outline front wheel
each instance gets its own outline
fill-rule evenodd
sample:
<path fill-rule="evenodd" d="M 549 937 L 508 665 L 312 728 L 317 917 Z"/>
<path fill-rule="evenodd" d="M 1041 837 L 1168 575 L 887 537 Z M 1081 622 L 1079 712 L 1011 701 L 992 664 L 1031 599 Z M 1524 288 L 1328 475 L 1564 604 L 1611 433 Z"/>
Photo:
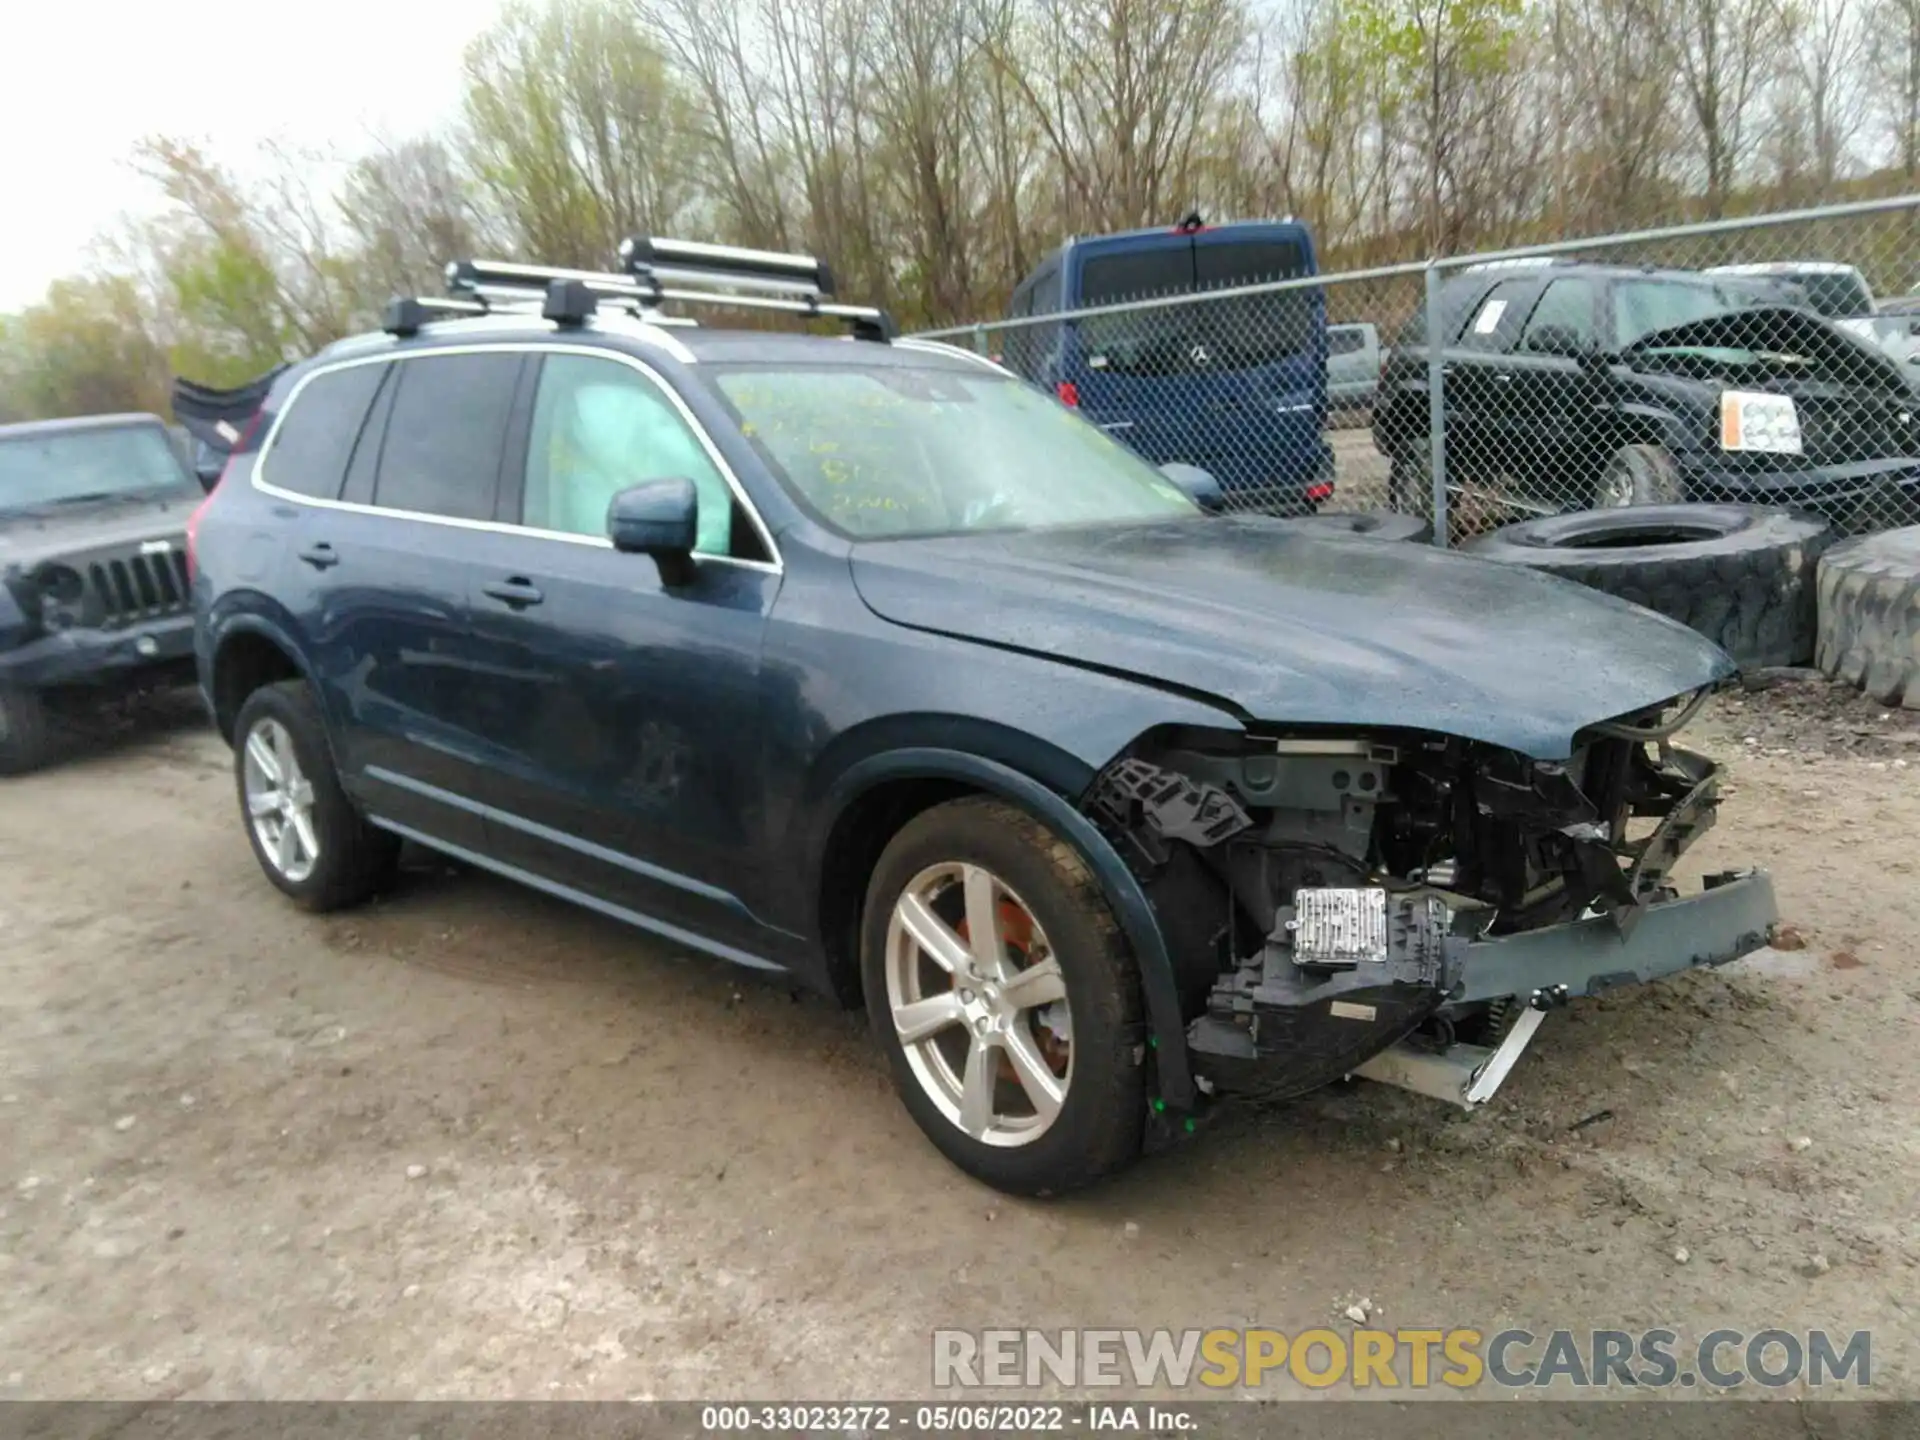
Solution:
<path fill-rule="evenodd" d="M 382 888 L 397 867 L 399 839 L 366 823 L 344 792 L 335 769 L 318 705 L 305 681 L 289 680 L 257 689 L 242 706 L 235 724 L 234 769 L 241 812 L 255 856 L 270 882 L 309 911 L 328 911 L 360 902 Z"/>
<path fill-rule="evenodd" d="M 869 883 L 862 928 L 863 981 L 867 1007 L 904 1104 L 928 1137 L 955 1165 L 995 1188 L 1022 1195 L 1050 1195 L 1088 1184 L 1131 1163 L 1140 1150 L 1146 1101 L 1139 981 L 1128 947 L 1097 883 L 1076 852 L 1030 815 L 1001 801 L 971 797 L 939 806 L 912 820 L 888 845 Z"/>
<path fill-rule="evenodd" d="M 1635 444 L 1621 447 L 1610 460 L 1598 483 L 1594 508 L 1622 508 L 1627 506 L 1682 503 L 1685 499 L 1685 486 L 1673 456 L 1664 446 Z"/>

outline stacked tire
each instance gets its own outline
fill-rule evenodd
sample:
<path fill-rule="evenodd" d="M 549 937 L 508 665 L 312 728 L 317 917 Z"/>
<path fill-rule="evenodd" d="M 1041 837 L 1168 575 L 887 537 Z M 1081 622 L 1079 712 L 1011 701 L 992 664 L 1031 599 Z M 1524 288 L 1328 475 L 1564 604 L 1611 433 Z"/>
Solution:
<path fill-rule="evenodd" d="M 1920 527 L 1909 527 L 1851 540 L 1832 549 L 1820 560 L 1818 578 L 1819 617 L 1816 663 L 1830 677 L 1859 687 L 1882 704 L 1920 710 Z"/>
<path fill-rule="evenodd" d="M 1730 504 L 1643 505 L 1558 515 L 1516 523 L 1468 542 L 1465 551 L 1484 559 L 1543 570 L 1647 607 L 1690 626 L 1726 650 L 1744 668 L 1802 665 L 1814 657 L 1816 646 L 1817 567 L 1833 538 L 1826 521 L 1796 512 Z"/>

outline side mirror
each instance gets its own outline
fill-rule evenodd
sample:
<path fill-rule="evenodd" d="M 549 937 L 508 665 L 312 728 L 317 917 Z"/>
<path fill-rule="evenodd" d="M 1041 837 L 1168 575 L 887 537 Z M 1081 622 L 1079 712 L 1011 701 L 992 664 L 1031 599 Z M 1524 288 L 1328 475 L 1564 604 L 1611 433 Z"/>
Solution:
<path fill-rule="evenodd" d="M 652 480 L 622 490 L 609 502 L 607 531 L 616 551 L 645 554 L 654 558 L 663 584 L 670 588 L 689 584 L 694 572 L 692 553 L 697 537 L 697 490 L 690 480 L 676 477 Z"/>
<path fill-rule="evenodd" d="M 1210 472 L 1197 466 L 1181 462 L 1169 462 L 1159 467 L 1163 475 L 1183 491 L 1201 509 L 1210 515 L 1219 513 L 1225 509 L 1225 494 L 1215 476 Z"/>

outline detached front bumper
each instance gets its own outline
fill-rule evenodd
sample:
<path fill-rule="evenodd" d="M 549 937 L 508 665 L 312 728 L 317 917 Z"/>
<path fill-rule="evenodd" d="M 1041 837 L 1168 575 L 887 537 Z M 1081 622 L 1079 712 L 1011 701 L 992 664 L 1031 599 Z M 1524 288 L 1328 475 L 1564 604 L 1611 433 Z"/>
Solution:
<path fill-rule="evenodd" d="M 1515 1000 L 1524 1007 L 1497 1048 L 1456 1043 L 1439 1050 L 1405 1039 L 1356 1066 L 1352 1073 L 1473 1108 L 1491 1098 L 1547 1013 L 1574 998 L 1655 980 L 1686 970 L 1723 965 L 1767 946 L 1779 916 L 1770 877 L 1760 870 L 1708 876 L 1701 894 L 1648 905 L 1626 935 L 1610 918 L 1596 917 L 1466 945 L 1450 1005 Z"/>
<path fill-rule="evenodd" d="M 133 680 L 144 670 L 179 668 L 192 663 L 194 617 L 183 613 L 109 629 L 69 629 L 48 634 L 10 651 L 0 652 L 0 682 L 28 689 Z"/>
<path fill-rule="evenodd" d="M 1288 924 L 1295 949 L 1218 986 L 1209 1010 L 1189 1027 L 1188 1039 L 1196 1073 L 1207 1088 L 1285 1095 L 1302 1093 L 1348 1074 L 1364 1076 L 1471 1107 L 1489 1100 L 1547 1012 L 1579 997 L 1732 961 L 1768 945 L 1778 914 L 1770 878 L 1762 871 L 1710 875 L 1701 894 L 1646 903 L 1625 921 L 1601 915 L 1498 938 L 1475 940 L 1447 933 L 1447 917 L 1428 902 L 1371 900 L 1379 891 L 1302 892 L 1302 909 Z M 1522 1007 L 1498 1048 L 1455 1043 L 1438 1048 L 1413 1032 L 1431 1016 L 1476 1011 L 1499 1001 Z M 1333 896 L 1328 919 L 1316 918 L 1304 896 Z M 1351 959 L 1324 948 L 1351 945 Z"/>

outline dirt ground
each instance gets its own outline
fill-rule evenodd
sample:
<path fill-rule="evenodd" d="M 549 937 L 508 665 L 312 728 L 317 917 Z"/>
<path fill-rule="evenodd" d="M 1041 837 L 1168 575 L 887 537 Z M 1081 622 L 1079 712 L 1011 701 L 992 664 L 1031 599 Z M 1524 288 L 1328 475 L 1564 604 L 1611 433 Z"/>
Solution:
<path fill-rule="evenodd" d="M 1875 1394 L 1920 1398 L 1914 1198 L 1920 1191 L 1920 751 L 1909 718 L 1804 681 L 1720 703 L 1694 737 L 1732 762 L 1732 792 L 1695 865 L 1767 864 L 1804 947 L 1576 1006 L 1549 1019 L 1494 1106 L 1473 1116 L 1362 1082 L 1280 1108 L 1244 1111 L 1093 1194 L 1050 1203 L 1011 1202 L 960 1177 L 913 1130 L 857 1018 L 492 879 L 427 866 L 376 908 L 317 920 L 286 906 L 257 873 L 236 819 L 226 753 L 183 700 L 102 735 L 63 766 L 0 788 L 0 1397 L 909 1397 L 928 1393 L 934 1326 L 1331 1326 L 1361 1296 L 1392 1325 L 1872 1329 Z"/>

